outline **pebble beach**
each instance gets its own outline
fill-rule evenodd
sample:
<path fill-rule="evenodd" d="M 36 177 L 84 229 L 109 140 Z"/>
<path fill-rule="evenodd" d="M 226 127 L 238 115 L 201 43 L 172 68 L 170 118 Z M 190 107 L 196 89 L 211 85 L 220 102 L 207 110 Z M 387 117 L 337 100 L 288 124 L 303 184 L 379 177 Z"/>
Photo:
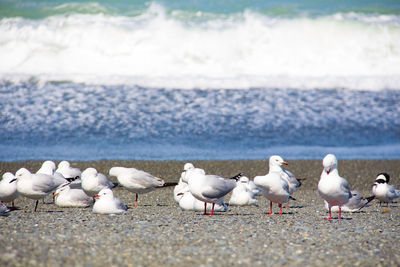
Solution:
<path fill-rule="evenodd" d="M 285 209 L 283 215 L 264 215 L 268 204 L 262 196 L 258 196 L 259 206 L 229 207 L 229 212 L 217 212 L 212 216 L 204 216 L 202 212 L 182 211 L 173 198 L 173 187 L 162 188 L 139 197 L 139 207 L 130 209 L 123 215 L 99 215 L 92 212 L 91 208 L 60 208 L 54 205 L 50 196 L 45 199 L 46 204 L 39 203 L 38 212 L 33 212 L 35 201 L 21 197 L 15 202 L 18 209 L 0 218 L 0 266 L 63 266 L 67 265 L 82 266 L 191 266 L 296 266 L 300 265 L 317 266 L 400 266 L 400 206 L 396 203 L 381 207 L 376 199 L 358 213 L 342 213 L 342 220 L 324 221 L 328 214 L 317 192 L 317 185 L 322 168 L 320 161 L 308 160 L 289 161 L 288 169 L 298 178 L 305 179 L 302 186 L 295 194 L 296 201 L 290 201 L 290 209 Z M 348 180 L 352 189 L 358 190 L 362 196 L 370 196 L 372 184 L 377 173 L 385 171 L 391 175 L 391 183 L 399 188 L 400 160 L 339 160 L 339 173 Z M 98 161 L 94 162 L 72 162 L 72 166 L 82 169 L 93 167 L 106 175 L 112 166 L 134 167 L 149 172 L 170 182 L 178 182 L 184 162 L 172 161 Z M 261 161 L 192 161 L 195 166 L 205 169 L 207 173 L 230 177 L 240 172 L 252 179 L 257 175 L 268 173 L 268 162 Z M 0 162 L 0 170 L 14 172 L 23 166 L 33 171 L 38 170 L 42 162 Z M 118 185 L 113 191 L 126 205 L 133 205 L 134 195 Z M 278 206 L 274 204 L 274 211 L 279 212 Z M 110 177 L 112 181 L 116 182 L 115 177 Z M 225 200 L 229 201 L 230 193 Z"/>

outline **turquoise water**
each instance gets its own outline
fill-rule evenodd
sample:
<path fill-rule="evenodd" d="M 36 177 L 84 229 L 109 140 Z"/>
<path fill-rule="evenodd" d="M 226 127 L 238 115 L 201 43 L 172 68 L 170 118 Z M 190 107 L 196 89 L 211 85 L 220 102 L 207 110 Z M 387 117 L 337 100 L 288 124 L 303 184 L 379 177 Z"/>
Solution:
<path fill-rule="evenodd" d="M 240 13 L 247 10 L 275 17 L 321 16 L 329 15 L 337 13 L 347 13 L 351 12 L 367 14 L 400 14 L 400 5 L 398 1 L 306 1 L 239 1 L 235 0 L 229 1 L 131 1 L 53 1 L 49 0 L 47 1 L 0 1 L 0 17 L 19 17 L 35 19 L 41 19 L 49 16 L 72 13 L 89 14 L 103 13 L 109 15 L 136 16 L 144 12 L 153 3 L 157 3 L 163 6 L 170 13 L 177 11 L 191 13 L 195 13 L 199 12 L 216 15 Z"/>
<path fill-rule="evenodd" d="M 400 158 L 400 31 L 400 3 L 395 1 L 90 1 L 0 1 L 0 160 L 55 159 L 85 160 L 108 159 L 172 160 L 207 159 L 262 159 L 278 153 L 287 158 L 321 158 L 327 153 L 335 153 L 341 158 Z"/>

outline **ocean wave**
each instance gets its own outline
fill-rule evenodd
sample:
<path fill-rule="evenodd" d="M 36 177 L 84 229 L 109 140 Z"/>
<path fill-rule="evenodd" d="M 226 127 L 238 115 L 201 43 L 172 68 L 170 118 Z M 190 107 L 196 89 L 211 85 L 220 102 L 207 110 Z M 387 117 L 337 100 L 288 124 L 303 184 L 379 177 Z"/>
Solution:
<path fill-rule="evenodd" d="M 125 16 L 101 14 L 77 14 L 57 15 L 37 20 L 18 18 L 4 18 L 0 20 L 0 77 L 3 81 L 24 82 L 32 77 L 43 83 L 54 81 L 83 82 L 89 84 L 129 84 L 147 87 L 168 88 L 281 88 L 320 89 L 342 88 L 367 90 L 400 89 L 400 15 L 371 15 L 352 13 L 343 13 L 313 18 L 305 17 L 288 18 L 272 17 L 248 10 L 233 14 L 208 15 L 202 12 L 192 12 L 193 17 L 184 16 L 181 12 L 169 12 L 161 5 L 153 3 L 143 12 L 136 16 Z M 71 7 L 62 5 L 56 8 L 63 9 Z"/>

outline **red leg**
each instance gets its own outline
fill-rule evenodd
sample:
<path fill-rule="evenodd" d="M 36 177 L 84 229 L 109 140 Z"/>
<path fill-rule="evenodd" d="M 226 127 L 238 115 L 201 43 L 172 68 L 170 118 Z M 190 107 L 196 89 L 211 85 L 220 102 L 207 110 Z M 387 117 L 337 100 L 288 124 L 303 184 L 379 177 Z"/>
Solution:
<path fill-rule="evenodd" d="M 138 195 L 136 192 L 136 197 L 134 207 L 137 207 L 138 205 Z"/>
<path fill-rule="evenodd" d="M 331 207 L 329 204 L 329 218 L 326 219 L 329 220 L 333 219 L 331 215 Z"/>
<path fill-rule="evenodd" d="M 213 215 L 215 203 L 212 203 L 212 210 L 210 215 Z"/>
<path fill-rule="evenodd" d="M 208 215 L 206 211 L 207 207 L 207 203 L 205 201 L 204 204 L 204 215 Z"/>
<path fill-rule="evenodd" d="M 278 215 L 282 215 L 282 205 L 283 204 L 279 203 L 280 213 L 278 213 Z"/>
<path fill-rule="evenodd" d="M 339 206 L 339 221 L 341 218 L 341 206 Z"/>
<path fill-rule="evenodd" d="M 270 212 L 268 213 L 264 213 L 267 215 L 271 215 L 272 213 L 272 201 L 270 201 Z"/>

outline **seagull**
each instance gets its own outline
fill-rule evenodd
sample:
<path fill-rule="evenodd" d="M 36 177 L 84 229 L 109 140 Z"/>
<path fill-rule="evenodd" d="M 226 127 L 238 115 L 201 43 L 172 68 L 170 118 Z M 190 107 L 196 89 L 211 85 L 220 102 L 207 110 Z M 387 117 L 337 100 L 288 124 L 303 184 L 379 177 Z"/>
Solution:
<path fill-rule="evenodd" d="M 179 194 L 179 193 L 184 192 L 188 185 L 187 183 L 183 181 L 184 176 L 185 176 L 187 171 L 194 168 L 194 165 L 191 163 L 187 163 L 184 165 L 184 169 L 179 180 L 178 184 L 175 186 L 174 191 L 174 197 L 175 201 L 179 203 L 180 200 L 183 196 L 183 194 Z"/>
<path fill-rule="evenodd" d="M 65 161 L 61 161 L 58 165 L 58 169 L 57 167 L 56 172 L 60 173 L 66 178 L 76 178 L 81 176 L 81 171 L 79 168 L 75 168 L 71 167 L 69 162 L 64 160 Z"/>
<path fill-rule="evenodd" d="M 6 205 L 1 202 L 0 203 L 0 216 L 8 216 L 10 211 Z"/>
<path fill-rule="evenodd" d="M 233 190 L 229 201 L 229 205 L 243 206 L 248 205 L 253 205 L 258 206 L 258 200 L 254 198 L 255 196 L 254 191 L 253 193 L 252 189 L 249 184 L 250 181 L 248 177 L 242 176 L 237 183 L 236 187 Z"/>
<path fill-rule="evenodd" d="M 39 200 L 43 198 L 57 189 L 67 185 L 70 183 L 64 178 L 59 176 L 55 176 L 39 173 L 33 174 L 25 168 L 21 168 L 15 173 L 15 178 L 10 181 L 10 183 L 17 181 L 17 189 L 20 194 L 28 198 L 36 200 L 35 210 L 36 212 Z"/>
<path fill-rule="evenodd" d="M 40 174 L 53 175 L 56 169 L 56 166 L 54 162 L 48 160 L 43 162 L 41 167 L 36 173 L 36 174 Z"/>
<path fill-rule="evenodd" d="M 385 173 L 382 173 L 378 174 L 372 188 L 373 195 L 381 202 L 389 203 L 393 202 L 394 199 L 400 197 L 400 190 L 395 189 L 392 185 L 389 185 L 390 178 L 389 174 Z"/>
<path fill-rule="evenodd" d="M 364 207 L 376 197 L 374 196 L 366 198 L 362 198 L 360 194 L 357 190 L 351 190 L 351 194 L 352 194 L 351 198 L 349 198 L 348 202 L 344 204 L 341 208 L 342 213 L 343 212 L 356 212 L 360 210 Z M 332 206 L 331 208 L 331 212 L 338 212 L 339 210 L 339 206 Z M 328 211 L 329 210 L 329 206 L 328 201 L 324 200 L 325 207 Z"/>
<path fill-rule="evenodd" d="M 339 206 L 339 219 L 341 219 L 341 207 L 349 201 L 352 196 L 349 185 L 346 179 L 340 177 L 338 172 L 337 165 L 337 160 L 334 154 L 329 154 L 324 157 L 323 162 L 323 166 L 324 168 L 321 175 L 320 180 L 318 184 L 318 192 L 321 197 L 328 202 L 329 208 L 329 216 L 328 220 L 332 220 L 331 211 L 332 206 Z"/>
<path fill-rule="evenodd" d="M 8 203 L 9 202 L 13 203 L 11 209 L 15 209 L 14 200 L 19 196 L 19 192 L 17 190 L 17 183 L 16 183 L 14 174 L 10 173 L 11 172 L 7 172 L 3 174 L 2 179 L 0 182 L 0 201 Z M 10 181 L 15 180 L 12 182 Z"/>
<path fill-rule="evenodd" d="M 177 183 L 165 183 L 163 179 L 154 176 L 148 173 L 134 168 L 118 167 L 113 167 L 109 170 L 109 174 L 116 177 L 121 185 L 127 189 L 127 190 L 136 194 L 136 198 L 135 200 L 134 207 L 137 207 L 138 203 L 138 194 L 142 194 L 150 192 L 156 189 L 156 188 L 168 186 L 177 185 Z"/>
<path fill-rule="evenodd" d="M 103 188 L 99 193 L 94 196 L 96 200 L 93 206 L 93 211 L 94 213 L 103 214 L 122 214 L 126 212 L 127 208 L 127 206 L 118 198 L 114 197 L 112 190 L 108 188 Z"/>
<path fill-rule="evenodd" d="M 204 202 L 197 199 L 190 193 L 189 187 L 186 187 L 184 192 L 178 193 L 181 197 L 179 202 L 179 206 L 184 210 L 199 211 L 203 211 L 204 209 Z M 224 212 L 228 211 L 228 206 L 224 203 L 220 204 L 216 204 L 214 208 L 215 211 Z M 207 211 L 211 211 L 213 206 L 207 205 L 206 208 Z M 223 198 L 222 201 L 223 203 Z"/>
<path fill-rule="evenodd" d="M 207 209 L 207 203 L 212 203 L 212 209 L 209 215 L 213 215 L 215 204 L 223 205 L 223 197 L 233 190 L 236 186 L 236 182 L 242 175 L 241 173 L 229 179 L 225 179 L 219 176 L 215 175 L 206 175 L 203 169 L 194 168 L 187 171 L 183 181 L 188 183 L 190 192 L 193 196 L 199 200 L 204 202 L 204 215 L 208 215 L 206 211 Z"/>
<path fill-rule="evenodd" d="M 289 186 L 289 192 L 290 196 L 292 196 L 302 184 L 295 176 L 294 174 L 287 170 L 283 169 L 282 165 L 287 165 L 289 164 L 280 157 L 281 156 L 274 156 L 274 158 L 277 157 L 276 158 L 275 162 L 277 163 L 270 166 L 270 172 L 272 167 L 272 171 L 280 173 L 281 177 L 282 178 L 287 181 L 287 182 Z M 286 208 L 289 208 L 289 205 L 287 205 Z"/>
<path fill-rule="evenodd" d="M 84 189 L 75 188 L 71 188 L 69 184 L 65 186 L 56 190 L 54 194 L 55 198 L 55 204 L 60 207 L 87 207 L 93 204 L 94 201 L 92 197 L 88 196 L 83 190 Z"/>
<path fill-rule="evenodd" d="M 277 214 L 282 216 L 282 204 L 288 202 L 290 197 L 290 194 L 288 182 L 282 178 L 281 173 L 282 168 L 280 166 L 285 163 L 281 157 L 274 155 L 269 158 L 269 173 L 264 176 L 257 176 L 254 178 L 254 182 L 258 187 L 262 189 L 264 197 L 270 200 L 270 209 L 269 213 L 264 213 L 267 215 L 272 215 L 272 203 L 279 203 L 280 213 Z"/>
<path fill-rule="evenodd" d="M 113 183 L 107 179 L 107 178 L 104 174 L 100 173 L 94 168 L 89 168 L 85 169 L 81 174 L 81 184 L 82 188 L 87 195 L 91 197 L 93 197 L 100 192 L 101 189 L 107 188 L 111 189 L 117 186 L 117 183 Z"/>
<path fill-rule="evenodd" d="M 65 161 L 61 161 L 58 165 L 58 168 L 54 171 L 64 176 L 67 180 L 71 179 L 75 179 L 74 180 L 70 185 L 71 188 L 76 188 L 81 189 L 81 181 L 80 177 L 81 175 L 81 171 L 79 168 L 75 168 L 71 167 L 69 162 L 64 160 Z"/>

